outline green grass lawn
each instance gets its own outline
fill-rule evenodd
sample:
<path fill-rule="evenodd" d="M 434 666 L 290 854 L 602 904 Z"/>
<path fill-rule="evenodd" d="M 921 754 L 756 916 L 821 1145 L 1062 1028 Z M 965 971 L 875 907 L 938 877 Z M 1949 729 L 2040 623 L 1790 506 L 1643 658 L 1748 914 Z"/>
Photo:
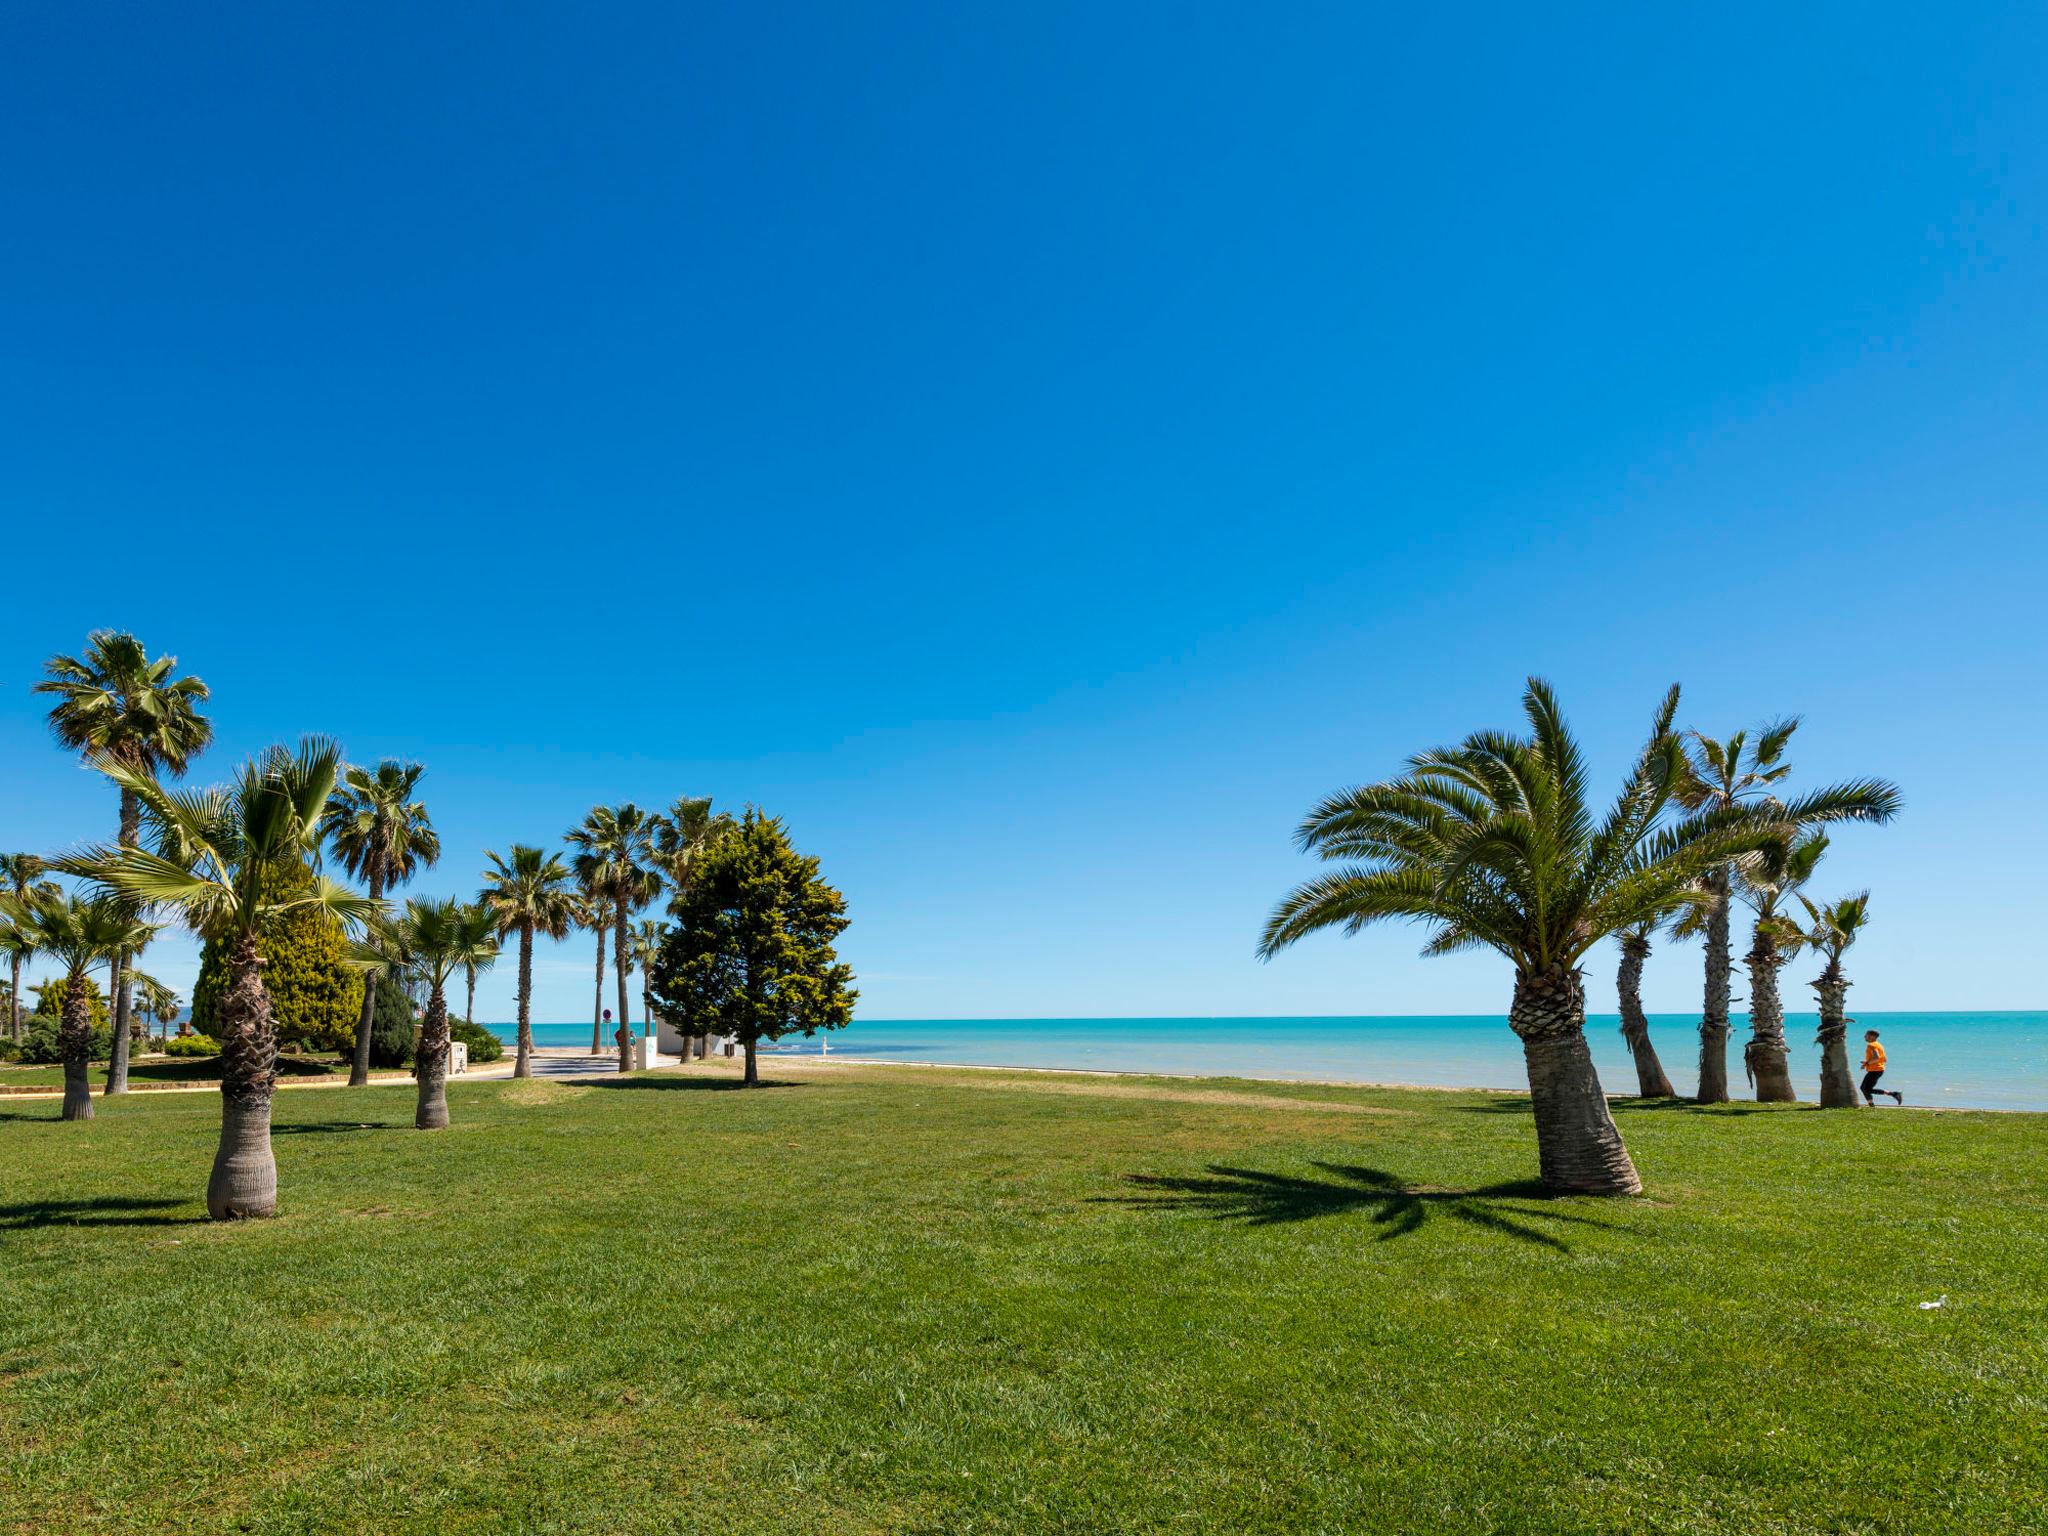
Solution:
<path fill-rule="evenodd" d="M 411 1131 L 411 1094 L 393 1087 L 278 1095 L 279 1219 L 240 1227 L 206 1223 L 201 1200 L 219 1107 L 210 1095 L 133 1096 L 74 1126 L 42 1102 L 0 1104 L 0 1530 L 884 1532 L 2015 1532 L 2048 1529 L 2048 1119 L 2020 1116 L 1622 1106 L 1617 1113 L 1650 1190 L 1636 1202 L 1541 1199 L 1526 1106 L 1498 1096 L 765 1064 L 782 1086 L 736 1093 L 725 1066 L 595 1084 L 452 1083 L 452 1130 Z"/>
<path fill-rule="evenodd" d="M 140 1088 L 155 1084 L 180 1084 L 198 1082 L 217 1082 L 222 1074 L 219 1056 L 195 1058 L 158 1057 L 132 1060 L 130 1066 L 131 1085 Z M 24 1066 L 0 1063 L 0 1094 L 64 1084 L 64 1067 L 60 1064 Z M 280 1058 L 280 1077 L 346 1075 L 350 1064 L 323 1057 L 292 1056 Z M 89 1076 L 97 1099 L 107 1077 L 106 1062 L 94 1062 Z"/>

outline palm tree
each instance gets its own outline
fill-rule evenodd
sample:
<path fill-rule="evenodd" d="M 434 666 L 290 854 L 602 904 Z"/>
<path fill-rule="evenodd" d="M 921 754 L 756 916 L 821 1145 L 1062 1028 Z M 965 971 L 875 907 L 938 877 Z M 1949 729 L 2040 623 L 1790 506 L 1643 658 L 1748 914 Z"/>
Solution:
<path fill-rule="evenodd" d="M 48 719 L 59 744 L 90 759 L 105 757 L 147 777 L 181 776 L 193 758 L 210 743 L 213 729 L 197 707 L 210 697 L 206 685 L 196 677 L 175 677 L 176 657 L 165 655 L 152 661 L 142 643 L 131 633 L 100 629 L 90 634 L 82 657 L 52 656 L 45 664 L 46 677 L 33 690 L 57 697 Z M 106 1093 L 125 1093 L 128 1088 L 129 1034 L 129 990 L 123 977 L 131 957 L 122 953 L 111 960 L 112 1038 Z M 136 798 L 124 788 L 119 801 L 119 843 L 133 847 L 138 839 L 140 810 Z"/>
<path fill-rule="evenodd" d="M 121 953 L 142 947 L 157 930 L 137 917 L 133 903 L 107 895 L 85 900 L 73 896 L 44 894 L 22 909 L 22 919 L 32 932 L 36 949 L 63 963 L 67 980 L 60 1026 L 60 1038 L 65 1080 L 62 1120 L 92 1119 L 94 1114 L 88 1078 L 91 1037 L 90 1003 L 85 989 L 89 968 L 103 963 L 111 967 Z"/>
<path fill-rule="evenodd" d="M 1782 755 L 1801 721 L 1796 716 L 1762 726 L 1753 740 L 1742 730 L 1721 742 L 1695 731 L 1686 733 L 1686 774 L 1678 792 L 1681 805 L 1692 812 L 1755 806 L 1797 829 L 1841 821 L 1888 822 L 1900 806 L 1897 787 L 1877 779 L 1846 782 L 1787 801 L 1779 801 L 1773 788 L 1791 772 Z M 1702 927 L 1705 937 L 1705 983 L 1697 1103 L 1721 1103 L 1729 1100 L 1726 1055 L 1732 970 L 1729 905 L 1736 873 L 1733 860 L 1705 875 Z"/>
<path fill-rule="evenodd" d="M 617 1045 L 621 1072 L 630 1069 L 629 994 L 627 984 L 631 961 L 628 951 L 631 914 L 651 902 L 661 889 L 660 876 L 652 866 L 654 826 L 660 820 L 629 803 L 616 807 L 594 807 L 579 826 L 567 834 L 567 840 L 577 851 L 573 862 L 579 880 L 611 917 L 618 1009 Z M 600 954 L 599 1010 L 602 1006 L 602 958 Z"/>
<path fill-rule="evenodd" d="M 1824 834 L 1808 834 L 1786 850 L 1770 849 L 1741 863 L 1742 898 L 1755 915 L 1752 944 L 1745 958 L 1750 977 L 1751 1037 L 1744 1050 L 1745 1069 L 1760 1102 L 1797 1102 L 1791 1079 L 1778 972 L 1804 944 L 1805 934 L 1784 912 L 1787 899 L 1809 878 L 1828 844 Z"/>
<path fill-rule="evenodd" d="M 1816 1042 L 1822 1046 L 1820 1100 L 1821 1108 L 1854 1108 L 1858 1099 L 1847 1053 L 1846 993 L 1850 984 L 1843 971 L 1842 957 L 1868 922 L 1868 892 L 1858 892 L 1818 909 L 1802 895 L 1799 899 L 1813 923 L 1805 941 L 1828 959 L 1821 976 L 1811 983 L 1819 998 L 1820 1026 Z"/>
<path fill-rule="evenodd" d="M 1619 932 L 1621 955 L 1617 984 L 1622 1033 L 1628 1045 L 1637 1071 L 1640 1096 L 1646 1098 L 1671 1098 L 1677 1095 L 1650 1039 L 1648 1022 L 1641 1000 L 1641 976 L 1660 920 L 1652 916 L 1629 925 Z"/>
<path fill-rule="evenodd" d="M 642 919 L 634 928 L 631 949 L 632 957 L 641 977 L 641 995 L 643 1006 L 643 1025 L 645 1034 L 651 1038 L 654 1032 L 650 989 L 651 966 L 666 933 L 665 925 L 654 919 Z"/>
<path fill-rule="evenodd" d="M 499 954 L 496 913 L 480 900 L 473 903 L 459 904 L 457 909 L 461 920 L 461 936 L 464 953 L 463 965 L 466 983 L 465 1024 L 474 1028 L 474 994 L 477 976 L 493 967 Z"/>
<path fill-rule="evenodd" d="M 571 873 L 558 856 L 528 845 L 512 845 L 509 860 L 490 850 L 485 855 L 490 862 L 480 900 L 493 912 L 500 937 L 517 932 L 520 940 L 517 1012 L 518 1038 L 514 1077 L 530 1077 L 532 1049 L 531 1013 L 533 945 L 536 932 L 558 940 L 565 936 L 573 920 L 574 896 L 567 888 Z"/>
<path fill-rule="evenodd" d="M 133 978 L 137 989 L 139 1011 L 143 1017 L 159 1026 L 159 1032 L 179 1015 L 183 1002 L 176 991 L 156 978 L 136 971 Z"/>
<path fill-rule="evenodd" d="M 473 963 L 480 946 L 495 954 L 495 941 L 488 926 L 479 933 L 470 907 L 457 901 L 417 898 L 408 901 L 405 918 L 394 926 L 393 939 L 409 968 L 429 989 L 417 1050 L 417 1101 L 415 1125 L 419 1129 L 444 1129 L 449 1123 L 446 1087 L 450 1037 L 445 985 L 455 970 Z"/>
<path fill-rule="evenodd" d="M 1667 693 L 1648 740 L 1612 809 L 1597 819 L 1586 801 L 1586 767 L 1549 685 L 1532 677 L 1523 699 L 1530 735 L 1477 732 L 1458 745 L 1416 755 L 1399 779 L 1342 792 L 1315 807 L 1297 832 L 1300 845 L 1326 859 L 1356 861 L 1298 887 L 1278 904 L 1266 926 L 1260 952 L 1268 958 L 1310 933 L 1333 926 L 1352 933 L 1387 918 L 1421 921 L 1432 929 L 1425 956 L 1491 947 L 1513 961 L 1516 981 L 1508 1021 L 1524 1045 L 1543 1183 L 1555 1192 L 1637 1194 L 1641 1182 L 1612 1119 L 1584 1037 L 1585 990 L 1578 962 L 1602 937 L 1701 902 L 1700 879 L 1708 870 L 1785 836 L 1780 826 L 1741 811 L 1715 811 L 1657 827 L 1684 774 L 1683 749 L 1671 730 L 1679 689 Z"/>
<path fill-rule="evenodd" d="M 655 864 L 676 899 L 687 896 L 703 856 L 738 826 L 730 814 L 712 811 L 712 797 L 679 796 L 666 813 L 656 819 L 653 829 Z M 685 1039 L 686 1050 L 701 1059 L 707 1054 L 709 1035 L 700 1034 Z"/>
<path fill-rule="evenodd" d="M 385 759 L 374 769 L 350 766 L 322 814 L 321 832 L 345 870 L 364 881 L 371 901 L 381 901 L 388 888 L 406 883 L 418 869 L 435 864 L 441 847 L 423 803 L 414 798 L 424 766 Z M 378 975 L 374 970 L 367 973 L 352 1057 L 350 1086 L 361 1086 L 369 1081 L 370 1048 Z"/>
<path fill-rule="evenodd" d="M 596 1056 L 602 1049 L 602 1019 L 606 956 L 606 942 L 611 930 L 610 904 L 592 881 L 579 873 L 576 888 L 571 897 L 571 920 L 574 926 L 595 935 L 595 973 L 591 1054 Z"/>
<path fill-rule="evenodd" d="M 25 907 L 43 898 L 58 895 L 56 883 L 41 879 L 48 866 L 35 854 L 20 852 L 0 854 L 0 952 L 7 954 L 10 965 L 9 990 L 9 1035 L 17 1043 L 22 1037 L 20 998 L 22 967 L 37 953 L 30 928 L 21 925 Z"/>
<path fill-rule="evenodd" d="M 308 736 L 295 753 L 275 745 L 244 765 L 233 785 L 196 793 L 167 791 L 153 776 L 103 754 L 93 764 L 136 799 L 154 834 L 155 852 L 131 844 L 94 848 L 55 862 L 59 870 L 86 878 L 140 904 L 174 910 L 202 938 L 219 940 L 229 951 L 228 985 L 220 1000 L 222 1131 L 206 1197 L 214 1219 L 269 1216 L 276 1210 L 276 1170 L 268 1132 L 275 1081 L 276 1042 L 258 937 L 287 913 L 312 906 L 354 927 L 377 913 L 380 905 L 316 875 L 309 890 L 283 874 L 318 851 L 321 819 L 341 766 L 340 748 L 329 739 Z"/>

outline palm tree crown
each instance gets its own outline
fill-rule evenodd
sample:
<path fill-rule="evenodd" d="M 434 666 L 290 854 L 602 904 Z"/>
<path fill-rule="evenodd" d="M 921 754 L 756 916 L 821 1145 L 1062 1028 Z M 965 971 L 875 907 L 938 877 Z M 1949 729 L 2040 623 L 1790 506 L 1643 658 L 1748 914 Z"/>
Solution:
<path fill-rule="evenodd" d="M 728 813 L 712 811 L 712 797 L 678 796 L 667 813 L 653 818 L 651 826 L 653 861 L 673 891 L 680 893 L 689 887 L 696 865 L 704 854 L 738 825 Z"/>
<path fill-rule="evenodd" d="M 1783 835 L 1775 823 L 1726 806 L 1658 827 L 1685 774 L 1684 752 L 1670 728 L 1678 693 L 1673 687 L 1656 716 L 1650 741 L 1611 809 L 1597 818 L 1587 803 L 1587 771 L 1549 685 L 1531 678 L 1523 701 L 1530 735 L 1477 732 L 1458 745 L 1416 755 L 1400 778 L 1345 792 L 1317 805 L 1296 833 L 1302 848 L 1345 867 L 1299 887 L 1278 905 L 1266 927 L 1260 953 L 1267 958 L 1309 933 L 1332 926 L 1354 933 L 1371 923 L 1394 918 L 1421 921 L 1432 930 L 1425 955 L 1490 946 L 1532 977 L 1568 969 L 1604 936 L 1699 902 L 1696 881 L 1711 866 L 1750 852 Z"/>
<path fill-rule="evenodd" d="M 654 835 L 660 819 L 629 803 L 616 807 L 593 807 L 582 823 L 567 834 L 565 839 L 575 851 L 573 865 L 578 880 L 620 915 L 645 905 L 660 888 L 659 876 L 652 867 L 655 857 Z"/>
<path fill-rule="evenodd" d="M 140 641 L 130 633 L 103 630 L 92 633 L 82 657 L 52 656 L 45 664 L 46 677 L 33 690 L 58 697 L 48 718 L 59 743 L 87 757 L 108 757 L 136 771 L 177 776 L 211 742 L 211 726 L 196 707 L 210 697 L 206 685 L 196 677 L 173 677 L 177 658 L 165 655 L 152 661 Z"/>
<path fill-rule="evenodd" d="M 440 843 L 424 805 L 415 796 L 424 766 L 385 759 L 373 769 L 350 765 L 322 813 L 321 831 L 343 868 L 355 878 L 397 885 L 405 883 L 420 867 L 431 866 L 439 858 Z"/>
<path fill-rule="evenodd" d="M 110 962 L 116 954 L 143 946 L 159 929 L 137 917 L 131 903 L 108 896 L 85 898 L 53 892 L 21 906 L 21 921 L 33 937 L 35 949 L 61 962 L 72 977 L 83 975 L 93 965 Z"/>
<path fill-rule="evenodd" d="M 567 935 L 573 919 L 573 898 L 568 887 L 572 874 L 560 856 L 529 845 L 514 844 L 508 857 L 487 850 L 488 867 L 479 899 L 492 912 L 500 937 L 526 930 L 558 940 Z"/>
<path fill-rule="evenodd" d="M 1819 908 L 1801 894 L 1799 899 L 1812 925 L 1806 935 L 1806 942 L 1826 958 L 1830 969 L 1838 969 L 1845 953 L 1869 921 L 1869 895 L 1868 891 L 1855 893 Z"/>

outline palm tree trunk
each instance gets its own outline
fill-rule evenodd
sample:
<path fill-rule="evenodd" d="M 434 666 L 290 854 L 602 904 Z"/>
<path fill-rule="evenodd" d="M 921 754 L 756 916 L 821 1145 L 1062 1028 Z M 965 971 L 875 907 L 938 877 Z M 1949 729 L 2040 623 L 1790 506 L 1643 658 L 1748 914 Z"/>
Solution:
<path fill-rule="evenodd" d="M 1783 1009 L 1777 976 L 1783 961 L 1775 941 L 1760 923 L 1746 958 L 1751 988 L 1750 1008 L 1751 1036 L 1744 1049 L 1745 1072 L 1754 1086 L 1758 1102 L 1797 1102 L 1789 1071 L 1789 1052 L 1784 1032 Z"/>
<path fill-rule="evenodd" d="M 749 1036 L 744 1041 L 744 1066 L 743 1087 L 757 1087 L 759 1083 L 756 1048 L 758 1043 L 755 1037 Z"/>
<path fill-rule="evenodd" d="M 131 991 L 127 981 L 129 957 L 125 951 L 118 951 L 112 956 L 110 971 L 111 1010 L 111 1049 L 105 1093 L 110 1095 L 129 1092 L 130 1029 Z M 119 843 L 132 847 L 139 840 L 139 802 L 131 791 L 124 789 L 120 791 Z"/>
<path fill-rule="evenodd" d="M 1850 984 L 1842 973 L 1839 961 L 1831 961 L 1821 977 L 1812 984 L 1819 996 L 1820 1024 L 1817 1042 L 1822 1048 L 1821 1063 L 1820 1104 L 1822 1108 L 1855 1108 L 1857 1103 L 1857 1088 L 1850 1067 L 1847 1048 L 1846 992 Z"/>
<path fill-rule="evenodd" d="M 218 1009 L 222 1067 L 222 1129 L 207 1192 L 208 1213 L 216 1220 L 268 1217 L 276 1210 L 276 1171 L 270 1138 L 271 1104 L 275 1086 L 276 1044 L 271 1006 L 261 977 L 265 963 L 252 932 L 235 937 L 229 963 L 229 984 Z"/>
<path fill-rule="evenodd" d="M 1584 1035 L 1585 1005 L 1583 979 L 1577 970 L 1567 967 L 1536 974 L 1518 973 L 1509 1022 L 1523 1042 L 1538 1143 L 1541 1178 L 1546 1188 L 1559 1193 L 1630 1195 L 1640 1193 L 1642 1184 L 1611 1116 Z"/>
<path fill-rule="evenodd" d="M 375 1003 L 378 981 L 376 973 L 365 975 L 364 994 L 353 1048 L 349 1086 L 363 1086 L 369 1082 L 371 1044 L 375 1015 Z M 373 852 L 366 872 L 368 893 L 373 901 L 382 900 L 384 885 L 384 868 L 381 856 Z"/>
<path fill-rule="evenodd" d="M 419 1129 L 442 1129 L 450 1123 L 446 1092 L 449 1049 L 448 1016 L 443 986 L 438 981 L 433 985 L 422 1023 L 417 1057 L 418 1093 L 415 1125 Z"/>
<path fill-rule="evenodd" d="M 86 977 L 83 967 L 74 967 L 69 971 L 60 1019 L 60 1053 L 64 1068 L 65 1091 L 61 1116 L 63 1120 L 89 1120 L 95 1117 L 89 1081 L 90 1036 L 90 1003 L 86 990 Z"/>
<path fill-rule="evenodd" d="M 474 992 L 476 980 L 476 971 L 474 965 L 466 965 L 466 990 L 465 1021 L 466 1027 L 474 1028 Z"/>
<path fill-rule="evenodd" d="M 529 1078 L 533 1075 L 531 1062 L 533 1047 L 530 1014 L 531 987 L 532 983 L 533 927 L 530 922 L 521 925 L 520 934 L 516 1056 L 513 1077 Z"/>
<path fill-rule="evenodd" d="M 1622 1032 L 1631 1052 L 1638 1076 L 1640 1097 L 1665 1098 L 1675 1097 L 1675 1091 L 1650 1040 L 1647 1019 L 1641 1003 L 1640 984 L 1644 965 L 1650 950 L 1649 940 L 1633 933 L 1624 933 L 1621 937 L 1622 956 L 1617 981 Z"/>
<path fill-rule="evenodd" d="M 618 1006 L 616 1040 L 620 1072 L 628 1072 L 631 1067 L 631 1038 L 628 979 L 628 916 L 626 904 L 622 899 L 618 904 L 615 928 L 615 971 Z"/>
<path fill-rule="evenodd" d="M 1695 1101 L 1704 1105 L 1729 1102 L 1726 1051 L 1729 1028 L 1730 981 L 1733 970 L 1730 955 L 1730 910 L 1731 868 L 1724 865 L 1707 876 L 1705 883 L 1711 897 L 1706 928 L 1704 1005 L 1701 1026 L 1698 1086 Z"/>
<path fill-rule="evenodd" d="M 606 937 L 605 926 L 601 920 L 592 923 L 596 939 L 596 973 L 591 1054 L 596 1056 L 602 1049 L 602 1011 L 604 982 Z"/>
<path fill-rule="evenodd" d="M 10 1000 L 10 1034 L 13 1041 L 19 1044 L 23 1033 L 20 1002 L 21 990 L 21 975 L 24 958 L 17 952 L 11 957 Z"/>

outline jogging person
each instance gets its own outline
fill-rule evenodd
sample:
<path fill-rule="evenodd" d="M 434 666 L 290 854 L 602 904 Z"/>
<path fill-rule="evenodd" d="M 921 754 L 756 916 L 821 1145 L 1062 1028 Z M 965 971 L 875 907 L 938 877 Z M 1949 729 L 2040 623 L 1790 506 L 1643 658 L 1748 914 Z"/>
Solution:
<path fill-rule="evenodd" d="M 1864 1074 L 1861 1085 L 1861 1092 L 1868 1106 L 1874 1107 L 1875 1097 L 1879 1093 L 1889 1094 L 1898 1106 L 1903 1104 L 1903 1095 L 1891 1090 L 1883 1090 L 1877 1086 L 1886 1068 L 1887 1058 L 1885 1049 L 1879 1042 L 1879 1031 L 1867 1030 L 1865 1034 L 1866 1046 L 1863 1064 Z"/>

